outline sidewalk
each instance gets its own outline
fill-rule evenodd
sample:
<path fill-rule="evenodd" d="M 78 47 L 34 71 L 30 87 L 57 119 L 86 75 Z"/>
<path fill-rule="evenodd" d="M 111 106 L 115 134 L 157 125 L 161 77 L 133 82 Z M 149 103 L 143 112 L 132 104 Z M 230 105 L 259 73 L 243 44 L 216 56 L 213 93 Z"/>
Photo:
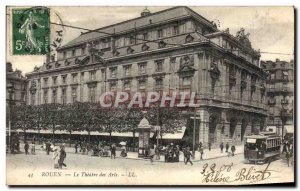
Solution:
<path fill-rule="evenodd" d="M 223 151 L 223 153 L 222 154 L 219 148 L 212 148 L 210 152 L 208 149 L 205 149 L 204 151 L 203 158 L 204 162 L 206 160 L 219 158 L 224 157 L 228 157 L 228 153 L 225 152 L 225 148 Z M 117 150 L 116 153 L 116 158 L 123 159 L 142 160 L 148 160 L 150 159 L 142 158 L 138 158 L 138 153 L 136 152 L 127 152 L 127 157 L 121 157 L 120 154 L 122 152 Z M 236 150 L 235 154 L 242 154 L 244 150 L 243 145 L 238 145 L 240 146 L 236 146 Z M 75 154 L 75 148 L 69 147 L 66 143 L 65 150 L 68 154 L 69 153 Z M 195 159 L 192 159 L 193 162 L 203 161 L 201 160 L 200 159 L 200 155 L 199 151 L 196 151 L 195 154 Z M 164 157 L 165 159 L 164 155 L 160 155 L 160 160 L 156 160 L 156 156 L 154 156 L 154 161 L 159 162 L 163 162 L 165 161 Z M 184 157 L 182 152 L 180 152 L 179 161 L 182 162 L 184 161 Z M 37 143 L 35 147 L 37 151 L 38 150 L 42 150 L 41 147 L 43 145 L 38 145 Z M 24 144 L 21 143 L 20 147 L 22 152 L 24 152 Z M 78 152 L 79 153 L 76 154 L 81 155 L 83 154 Z M 91 151 L 90 153 L 87 155 L 91 155 Z M 30 148 L 29 151 L 30 153 Z"/>

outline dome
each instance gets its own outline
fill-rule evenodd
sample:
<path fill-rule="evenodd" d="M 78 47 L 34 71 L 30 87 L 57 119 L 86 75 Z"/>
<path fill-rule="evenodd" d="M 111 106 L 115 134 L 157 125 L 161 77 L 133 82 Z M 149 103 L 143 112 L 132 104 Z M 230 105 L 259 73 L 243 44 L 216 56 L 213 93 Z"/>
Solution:
<path fill-rule="evenodd" d="M 138 126 L 138 128 L 141 128 L 139 129 L 144 128 L 151 128 L 148 120 L 144 117 L 140 122 Z"/>
<path fill-rule="evenodd" d="M 143 17 L 146 16 L 151 15 L 151 13 L 147 8 L 147 6 L 141 13 L 142 18 Z"/>

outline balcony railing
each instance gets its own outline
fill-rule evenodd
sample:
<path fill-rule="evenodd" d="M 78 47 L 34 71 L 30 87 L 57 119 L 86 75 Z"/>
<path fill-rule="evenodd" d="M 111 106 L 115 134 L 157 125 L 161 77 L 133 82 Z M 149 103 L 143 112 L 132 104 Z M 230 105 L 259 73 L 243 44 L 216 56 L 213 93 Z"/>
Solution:
<path fill-rule="evenodd" d="M 291 88 L 287 87 L 275 87 L 277 88 L 273 87 L 275 88 L 269 88 L 268 87 L 267 92 L 271 92 L 269 93 L 274 92 L 292 92 L 293 90 Z"/>

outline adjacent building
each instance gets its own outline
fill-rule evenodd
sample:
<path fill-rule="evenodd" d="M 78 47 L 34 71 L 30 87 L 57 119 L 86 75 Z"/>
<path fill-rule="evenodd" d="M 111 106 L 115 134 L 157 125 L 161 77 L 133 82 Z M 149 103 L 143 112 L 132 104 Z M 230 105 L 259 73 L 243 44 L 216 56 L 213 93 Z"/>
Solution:
<path fill-rule="evenodd" d="M 7 104 L 13 105 L 17 105 L 26 104 L 26 78 L 23 76 L 21 71 L 19 70 L 13 70 L 12 68 L 12 64 L 10 63 L 6 63 L 6 85 L 7 83 L 6 90 L 6 98 Z"/>
<path fill-rule="evenodd" d="M 196 131 L 196 141 L 204 144 L 211 143 L 217 145 L 222 141 L 238 144 L 242 143 L 245 135 L 249 135 L 263 130 L 266 124 L 267 113 L 266 104 L 266 86 L 265 82 L 267 75 L 260 66 L 260 53 L 252 48 L 247 34 L 243 28 L 234 36 L 229 33 L 229 29 L 221 32 L 213 23 L 187 7 L 176 7 L 154 13 L 146 9 L 142 12 L 140 17 L 84 33 L 58 49 L 57 55 L 50 55 L 43 66 L 35 68 L 33 72 L 27 74 L 28 80 L 28 94 L 27 103 L 33 105 L 51 103 L 96 102 L 101 94 L 108 91 L 146 92 L 151 91 L 178 91 L 197 92 L 196 98 L 200 101 L 200 106 L 197 110 L 197 114 L 200 119 L 197 124 Z"/>
<path fill-rule="evenodd" d="M 267 124 L 269 129 L 274 129 L 279 135 L 283 135 L 285 131 L 294 131 L 294 123 L 293 119 L 294 111 L 294 59 L 289 62 L 276 59 L 276 61 L 261 61 L 262 68 L 266 70 L 268 74 L 267 83 L 267 93 L 268 115 L 268 120 Z"/>

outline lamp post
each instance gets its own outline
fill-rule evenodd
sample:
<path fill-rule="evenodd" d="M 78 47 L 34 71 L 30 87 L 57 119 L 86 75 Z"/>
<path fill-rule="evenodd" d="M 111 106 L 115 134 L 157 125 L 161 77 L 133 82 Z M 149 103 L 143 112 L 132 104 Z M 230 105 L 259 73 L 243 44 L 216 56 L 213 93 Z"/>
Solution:
<path fill-rule="evenodd" d="M 8 99 L 8 121 L 9 119 L 8 124 L 8 150 L 11 150 L 11 104 L 12 96 L 13 88 L 13 84 L 9 83 L 7 86 L 8 94 L 9 92 Z"/>

